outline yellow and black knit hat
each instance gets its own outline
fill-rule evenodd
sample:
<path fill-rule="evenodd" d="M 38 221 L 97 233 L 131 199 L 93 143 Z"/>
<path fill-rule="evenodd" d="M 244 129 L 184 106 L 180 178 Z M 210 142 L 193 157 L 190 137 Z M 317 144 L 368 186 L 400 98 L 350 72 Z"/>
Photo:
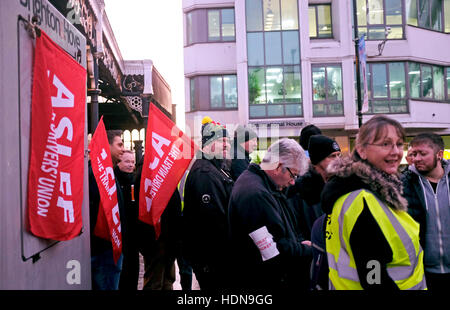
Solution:
<path fill-rule="evenodd" d="M 207 145 L 220 138 L 227 137 L 228 137 L 228 133 L 225 126 L 217 122 L 215 122 L 209 117 L 207 116 L 203 118 L 202 123 L 202 145 L 203 147 Z"/>

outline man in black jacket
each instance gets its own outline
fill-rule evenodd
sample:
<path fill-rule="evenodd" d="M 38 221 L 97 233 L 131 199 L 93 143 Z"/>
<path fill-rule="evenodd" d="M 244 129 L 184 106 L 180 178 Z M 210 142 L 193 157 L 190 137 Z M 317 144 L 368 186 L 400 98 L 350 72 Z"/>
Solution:
<path fill-rule="evenodd" d="M 261 164 L 250 164 L 249 168 L 243 172 L 233 188 L 229 206 L 229 216 L 230 250 L 233 254 L 233 274 L 234 286 L 242 288 L 268 288 L 289 289 L 303 287 L 304 283 L 299 283 L 298 278 L 303 269 L 299 268 L 303 259 L 311 256 L 310 242 L 301 240 L 293 224 L 293 215 L 287 205 L 286 198 L 282 191 L 287 187 L 294 184 L 296 178 L 307 171 L 307 160 L 304 152 L 295 140 L 289 139 L 281 139 L 270 146 Z"/>
<path fill-rule="evenodd" d="M 187 261 L 192 267 L 201 289 L 217 289 L 226 287 L 227 268 L 227 209 L 233 183 L 229 169 L 226 164 L 226 159 L 229 155 L 230 143 L 229 145 L 226 129 L 221 125 L 210 121 L 203 124 L 202 129 L 202 152 L 197 153 L 197 158 L 192 166 L 185 182 L 183 220 L 183 252 Z"/>
<path fill-rule="evenodd" d="M 308 149 L 311 163 L 306 174 L 297 179 L 294 186 L 288 188 L 287 194 L 288 198 L 288 203 L 297 215 L 298 223 L 298 230 L 306 240 L 311 240 L 311 231 L 314 221 L 323 214 L 320 203 L 322 191 L 328 178 L 326 170 L 330 162 L 341 155 L 341 151 L 339 145 L 332 139 L 323 135 L 312 135 L 309 141 L 309 145 Z"/>
<path fill-rule="evenodd" d="M 123 245 L 122 252 L 124 257 L 121 275 L 119 285 L 119 290 L 137 290 L 137 287 L 139 275 L 139 251 L 137 243 L 138 234 L 137 232 L 138 206 L 135 197 L 134 187 L 135 185 L 135 156 L 133 152 L 129 150 L 125 150 L 121 157 L 120 161 L 114 169 L 115 177 L 119 182 L 123 195 L 126 214 L 121 217 L 121 222 L 125 223 L 128 229 L 128 234 L 123 237 Z"/>
<path fill-rule="evenodd" d="M 236 181 L 240 174 L 247 169 L 251 161 L 250 159 L 250 155 L 255 149 L 257 145 L 257 135 L 255 131 L 251 128 L 238 125 L 235 130 L 233 144 L 233 155 L 231 166 L 231 172 L 233 180 Z"/>
<path fill-rule="evenodd" d="M 311 240 L 313 257 L 313 265 L 311 269 L 311 288 L 314 289 L 320 288 L 325 290 L 328 286 L 328 268 L 325 247 L 325 215 L 322 210 L 321 203 L 321 195 L 326 182 L 328 181 L 329 176 L 327 172 L 328 165 L 335 159 L 341 155 L 340 146 L 332 139 L 322 135 L 311 135 L 308 147 L 311 164 L 307 173 L 296 180 L 295 186 L 290 187 L 288 191 L 289 201 L 288 199 L 289 206 L 293 209 L 298 221 L 298 230 L 306 240 Z"/>
<path fill-rule="evenodd" d="M 123 256 L 121 256 L 116 265 L 113 258 L 113 250 L 111 241 L 103 239 L 95 235 L 94 232 L 97 221 L 98 211 L 99 213 L 100 193 L 89 161 L 89 191 L 90 233 L 91 255 L 92 289 L 97 290 L 117 290 L 119 285 Z M 107 134 L 113 166 L 117 165 L 124 151 L 123 142 L 121 138 L 122 130 L 108 130 Z M 121 218 L 125 217 L 124 199 L 119 180 L 115 177 L 119 210 L 119 214 Z M 125 223 L 121 222 L 122 245 L 127 236 L 127 227 Z"/>

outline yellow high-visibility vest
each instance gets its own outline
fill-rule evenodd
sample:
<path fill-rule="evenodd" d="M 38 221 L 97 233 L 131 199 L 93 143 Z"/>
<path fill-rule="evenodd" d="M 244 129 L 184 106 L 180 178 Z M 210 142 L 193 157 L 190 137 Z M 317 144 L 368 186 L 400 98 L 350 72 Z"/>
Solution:
<path fill-rule="evenodd" d="M 177 186 L 178 190 L 180 194 L 181 202 L 181 211 L 185 210 L 184 209 L 184 200 L 185 186 L 185 182 L 187 178 L 188 173 L 189 175 L 189 170 L 186 170 L 183 176 L 180 180 Z"/>
<path fill-rule="evenodd" d="M 329 268 L 329 288 L 339 290 L 359 290 L 363 289 L 360 283 L 349 239 L 354 226 L 364 207 L 364 199 L 373 216 L 381 229 L 393 252 L 393 260 L 387 264 L 387 272 L 400 289 L 426 289 L 423 261 L 423 252 L 419 242 L 419 225 L 407 212 L 394 210 L 388 207 L 369 191 L 361 189 L 342 196 L 335 202 L 332 213 L 328 218 L 326 229 L 327 233 L 326 246 Z"/>

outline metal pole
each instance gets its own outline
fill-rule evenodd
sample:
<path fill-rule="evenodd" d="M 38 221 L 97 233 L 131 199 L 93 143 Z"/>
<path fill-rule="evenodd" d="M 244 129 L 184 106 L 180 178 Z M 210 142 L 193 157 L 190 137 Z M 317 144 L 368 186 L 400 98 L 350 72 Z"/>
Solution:
<path fill-rule="evenodd" d="M 358 120 L 358 127 L 360 128 L 362 125 L 362 114 L 361 109 L 362 111 L 361 92 L 361 80 L 360 75 L 359 56 L 359 41 L 357 23 L 357 19 L 356 0 L 353 0 L 353 26 L 354 30 L 355 52 L 355 63 L 356 67 L 357 99 L 357 104 L 358 112 L 357 110 Z"/>
<path fill-rule="evenodd" d="M 92 96 L 91 97 L 90 106 L 90 129 L 92 134 L 94 133 L 98 123 L 99 119 L 98 97 L 101 92 L 98 88 L 93 90 L 88 90 L 88 95 Z"/>

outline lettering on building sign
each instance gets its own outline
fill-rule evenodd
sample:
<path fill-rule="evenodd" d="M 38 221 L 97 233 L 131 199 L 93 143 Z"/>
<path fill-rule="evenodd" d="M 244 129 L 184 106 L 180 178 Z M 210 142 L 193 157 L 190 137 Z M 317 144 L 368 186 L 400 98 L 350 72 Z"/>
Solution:
<path fill-rule="evenodd" d="M 259 123 L 251 123 L 252 126 L 259 127 L 302 127 L 304 126 L 304 122 L 302 121 L 282 121 L 280 122 Z"/>
<path fill-rule="evenodd" d="M 32 16 L 37 16 L 37 25 L 42 28 L 49 34 L 53 32 L 61 39 L 67 43 L 70 47 L 77 51 L 80 50 L 81 38 L 74 32 L 70 22 L 60 16 L 58 11 L 53 8 L 47 1 L 41 0 L 18 0 L 21 5 L 27 9 L 29 13 L 28 20 L 30 20 Z M 72 55 L 73 58 L 80 62 L 77 58 L 76 51 L 74 55 Z"/>

